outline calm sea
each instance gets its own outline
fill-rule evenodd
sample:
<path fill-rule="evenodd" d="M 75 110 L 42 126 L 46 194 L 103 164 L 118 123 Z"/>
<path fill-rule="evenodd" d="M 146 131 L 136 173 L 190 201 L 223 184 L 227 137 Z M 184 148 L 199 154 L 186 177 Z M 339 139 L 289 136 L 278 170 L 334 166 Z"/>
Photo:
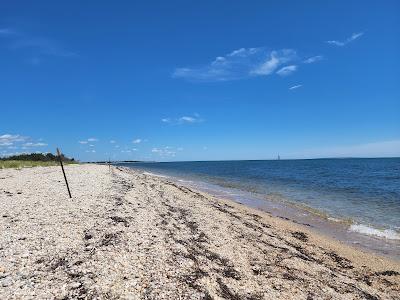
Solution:
<path fill-rule="evenodd" d="M 298 208 L 330 220 L 347 224 L 347 230 L 388 240 L 400 240 L 400 158 L 377 158 L 375 159 L 324 159 L 302 160 L 223 161 L 183 162 L 153 163 L 137 163 L 124 165 L 152 173 L 168 176 L 201 188 L 243 199 L 248 198 L 257 199 L 266 203 L 283 204 Z"/>

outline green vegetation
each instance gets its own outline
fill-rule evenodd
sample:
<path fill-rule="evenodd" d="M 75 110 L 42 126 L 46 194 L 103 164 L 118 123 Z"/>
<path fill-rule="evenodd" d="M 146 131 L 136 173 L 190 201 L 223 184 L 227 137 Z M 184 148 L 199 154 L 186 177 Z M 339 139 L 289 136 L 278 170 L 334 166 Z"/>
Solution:
<path fill-rule="evenodd" d="M 7 168 L 20 168 L 27 167 L 46 166 L 52 166 L 57 165 L 57 162 L 53 161 L 49 161 L 45 162 L 41 161 L 35 161 L 15 160 L 7 160 L 5 161 L 1 160 L 0 163 L 0 169 Z"/>
<path fill-rule="evenodd" d="M 54 166 L 59 164 L 58 157 L 50 153 L 45 154 L 39 153 L 33 153 L 29 154 L 23 154 L 0 158 L 0 169 L 7 168 L 20 168 L 27 167 L 48 166 Z M 69 158 L 62 155 L 62 161 L 66 164 L 77 163 L 73 158 Z"/>
<path fill-rule="evenodd" d="M 31 153 L 29 154 L 22 154 L 4 157 L 0 159 L 0 160 L 5 161 L 15 160 L 22 161 L 40 161 L 44 162 L 53 161 L 58 161 L 58 156 L 54 155 L 51 153 Z M 65 162 L 71 162 L 75 161 L 74 158 L 70 158 L 66 157 L 62 154 L 62 161 Z"/>

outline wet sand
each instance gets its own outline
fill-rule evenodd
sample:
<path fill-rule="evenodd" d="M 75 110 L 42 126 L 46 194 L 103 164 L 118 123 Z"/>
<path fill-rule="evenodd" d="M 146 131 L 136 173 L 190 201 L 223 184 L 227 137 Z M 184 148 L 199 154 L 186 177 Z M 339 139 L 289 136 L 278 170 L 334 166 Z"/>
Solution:
<path fill-rule="evenodd" d="M 172 177 L 167 177 L 171 180 L 185 186 L 195 190 L 200 190 L 215 197 L 231 200 L 249 207 L 266 212 L 270 215 L 312 228 L 312 230 L 321 234 L 362 250 L 370 252 L 396 260 L 400 263 L 400 240 L 393 239 L 389 239 L 370 234 L 363 234 L 350 230 L 353 221 L 348 219 L 335 219 L 322 212 L 303 205 L 297 205 L 287 199 L 277 195 L 263 195 L 235 190 L 199 181 L 193 181 Z M 162 174 L 152 173 L 145 172 L 148 174 L 157 176 L 166 177 Z"/>
<path fill-rule="evenodd" d="M 0 171 L 0 299 L 251 299 L 400 299 L 400 263 L 356 249 L 316 233 L 306 226 L 271 216 L 267 213 L 182 186 L 167 179 L 153 176 L 128 169 L 89 164 L 66 167 L 73 198 L 68 198 L 61 171 L 58 167 L 35 168 L 18 170 L 5 169 Z"/>

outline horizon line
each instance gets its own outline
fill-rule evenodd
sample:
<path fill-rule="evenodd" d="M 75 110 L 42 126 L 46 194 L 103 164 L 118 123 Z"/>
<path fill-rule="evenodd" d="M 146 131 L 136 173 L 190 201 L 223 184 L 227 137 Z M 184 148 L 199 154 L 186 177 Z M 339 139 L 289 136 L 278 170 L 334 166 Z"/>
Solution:
<path fill-rule="evenodd" d="M 188 162 L 212 162 L 227 161 L 225 162 L 232 161 L 271 161 L 294 160 L 312 160 L 335 159 L 400 159 L 400 156 L 385 156 L 383 157 L 331 157 L 309 158 L 297 158 L 263 159 L 238 159 L 204 160 L 197 160 L 167 161 L 145 160 L 122 160 L 110 161 L 112 163 L 165 163 Z M 82 163 L 108 163 L 109 161 L 104 160 L 98 161 L 82 161 Z"/>

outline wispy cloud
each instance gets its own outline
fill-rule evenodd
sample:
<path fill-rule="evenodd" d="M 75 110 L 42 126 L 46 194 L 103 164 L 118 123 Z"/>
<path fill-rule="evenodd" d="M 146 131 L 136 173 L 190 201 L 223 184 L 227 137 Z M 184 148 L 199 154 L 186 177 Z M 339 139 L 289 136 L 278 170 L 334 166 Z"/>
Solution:
<path fill-rule="evenodd" d="M 295 85 L 289 88 L 289 90 L 294 90 L 299 88 L 303 86 L 302 84 L 298 84 L 300 85 Z"/>
<path fill-rule="evenodd" d="M 258 48 L 241 48 L 225 55 L 216 57 L 213 61 L 206 65 L 195 67 L 176 68 L 172 75 L 175 78 L 180 78 L 195 81 L 226 81 L 258 76 L 266 76 L 273 73 L 279 68 L 290 62 L 297 61 L 297 56 L 296 51 L 291 49 L 275 50 L 271 51 L 263 47 Z"/>
<path fill-rule="evenodd" d="M 205 120 L 201 118 L 199 114 L 193 114 L 195 115 L 188 116 L 184 116 L 177 118 L 163 118 L 162 117 L 161 122 L 171 124 L 188 124 L 199 123 L 204 121 Z"/>
<path fill-rule="evenodd" d="M 112 144 L 115 144 L 117 142 L 114 140 L 110 140 L 111 145 Z"/>
<path fill-rule="evenodd" d="M 132 143 L 137 144 L 141 143 L 142 141 L 142 139 L 138 138 L 136 140 L 135 138 L 132 142 Z"/>
<path fill-rule="evenodd" d="M 122 150 L 119 152 L 124 153 L 129 153 L 133 152 L 129 149 L 125 149 L 127 150 Z"/>
<path fill-rule="evenodd" d="M 46 143 L 42 142 L 42 139 L 36 140 L 36 141 L 30 137 L 17 134 L 2 134 L 4 135 L 0 135 L 0 148 L 13 149 L 13 150 L 18 149 L 26 149 L 39 147 L 43 147 L 49 145 Z"/>
<path fill-rule="evenodd" d="M 273 51 L 271 52 L 266 60 L 250 72 L 251 75 L 260 75 L 260 76 L 264 75 L 269 75 L 273 73 L 278 67 L 291 61 L 294 61 L 297 57 L 297 55 L 295 51 L 291 49 L 285 49 L 283 50 L 277 51 Z"/>
<path fill-rule="evenodd" d="M 182 150 L 178 150 L 181 148 L 175 149 L 174 147 L 166 146 L 162 148 L 154 148 L 150 151 L 154 154 L 156 154 L 163 158 L 170 157 L 175 157 L 177 153 L 177 151 L 182 151 L 183 149 L 182 147 Z"/>
<path fill-rule="evenodd" d="M 295 65 L 289 65 L 291 66 L 286 66 L 278 70 L 276 73 L 281 76 L 287 76 L 293 73 L 297 70 L 297 66 Z"/>
<path fill-rule="evenodd" d="M 316 55 L 318 56 L 314 56 L 304 60 L 303 63 L 308 64 L 314 63 L 319 61 L 323 60 L 323 56 L 321 55 Z"/>
<path fill-rule="evenodd" d="M 355 40 L 361 37 L 361 36 L 365 34 L 362 32 L 358 33 L 353 33 L 350 37 L 343 41 L 333 40 L 325 41 L 329 44 L 337 46 L 342 47 Z"/>
<path fill-rule="evenodd" d="M 93 142 L 97 142 L 99 140 L 96 138 L 92 137 L 85 140 L 81 140 L 77 142 L 80 144 L 85 145 Z"/>
<path fill-rule="evenodd" d="M 22 145 L 25 147 L 40 147 L 47 146 L 48 144 L 40 142 L 35 143 L 31 142 L 29 142 Z"/>
<path fill-rule="evenodd" d="M 0 135 L 0 146 L 11 146 L 18 142 L 24 142 L 28 140 L 29 138 L 24 136 L 18 135 L 6 134 L 2 134 L 4 135 Z"/>
<path fill-rule="evenodd" d="M 179 121 L 185 123 L 194 123 L 200 121 L 197 118 L 188 116 L 184 116 L 180 118 L 179 117 Z"/>
<path fill-rule="evenodd" d="M 41 62 L 41 59 L 37 56 L 70 57 L 76 57 L 77 53 L 67 50 L 54 40 L 47 38 L 39 36 L 31 35 L 13 28 L 0 28 L 0 38 L 6 39 L 8 44 L 8 48 L 12 50 L 20 50 L 25 49 L 29 50 L 34 57 L 29 60 L 34 64 L 37 64 Z"/>

